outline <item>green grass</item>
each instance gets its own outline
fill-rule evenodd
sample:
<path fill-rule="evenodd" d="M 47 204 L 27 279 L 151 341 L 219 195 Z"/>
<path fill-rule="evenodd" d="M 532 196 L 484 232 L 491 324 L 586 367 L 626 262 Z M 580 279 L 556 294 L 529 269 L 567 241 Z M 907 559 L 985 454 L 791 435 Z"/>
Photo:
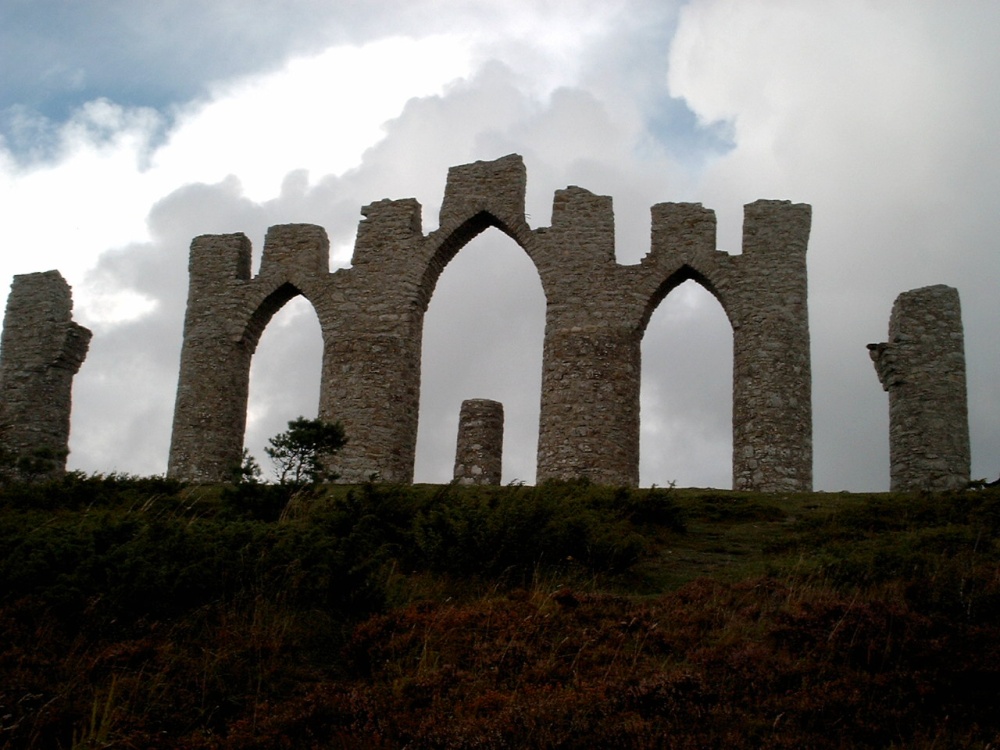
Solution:
<path fill-rule="evenodd" d="M 140 747 L 147 748 L 728 747 L 989 747 L 1000 742 L 1000 493 L 984 490 L 939 494 L 761 494 L 703 490 L 632 490 L 569 482 L 530 487 L 338 486 L 297 494 L 276 486 L 190 487 L 158 478 L 70 476 L 56 483 L 0 487 L 0 748 Z"/>

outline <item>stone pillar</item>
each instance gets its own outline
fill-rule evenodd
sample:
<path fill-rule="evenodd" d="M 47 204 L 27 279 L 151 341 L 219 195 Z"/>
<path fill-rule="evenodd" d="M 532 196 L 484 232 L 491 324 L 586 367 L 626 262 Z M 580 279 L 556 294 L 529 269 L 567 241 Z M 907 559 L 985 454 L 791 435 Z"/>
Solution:
<path fill-rule="evenodd" d="M 634 295 L 615 260 L 613 204 L 610 198 L 573 186 L 556 192 L 553 202 L 552 226 L 537 236 L 544 253 L 540 264 L 547 300 L 536 480 L 585 478 L 599 484 L 634 486 L 638 484 L 639 450 L 639 396 L 641 337 L 629 316 Z"/>
<path fill-rule="evenodd" d="M 225 482 L 241 462 L 249 384 L 249 373 L 252 350 L 244 336 L 246 323 L 242 318 L 240 290 L 250 279 L 251 245 L 245 234 L 206 235 L 195 238 L 191 246 L 189 268 L 189 292 L 185 319 L 183 343 L 167 476 L 195 482 Z"/>
<path fill-rule="evenodd" d="M 547 330 L 544 352 L 537 480 L 586 478 L 598 484 L 638 486 L 640 362 L 641 354 L 640 338 L 633 330 L 608 326 L 588 329 Z"/>
<path fill-rule="evenodd" d="M 341 483 L 358 483 L 372 480 L 395 483 L 412 483 L 418 417 L 420 374 L 420 338 L 417 334 L 369 333 L 359 326 L 347 328 L 347 332 L 327 342 L 325 346 L 323 383 L 320 402 L 320 417 L 326 420 L 343 422 L 348 442 L 335 457 L 333 462 Z"/>
<path fill-rule="evenodd" d="M 758 201 L 745 207 L 743 254 L 736 259 L 739 268 L 732 283 L 739 293 L 727 296 L 734 333 L 733 414 L 733 489 L 769 492 L 812 491 L 812 428 L 810 346 L 807 299 L 806 253 L 811 219 L 810 206 L 782 201 Z"/>
<path fill-rule="evenodd" d="M 463 400 L 460 411 L 454 477 L 459 484 L 500 485 L 501 479 L 504 417 L 503 406 L 500 402 L 484 399 Z"/>
<path fill-rule="evenodd" d="M 35 475 L 53 475 L 65 471 L 70 426 L 72 380 L 86 357 L 91 337 L 91 331 L 71 321 L 72 303 L 70 287 L 57 271 L 15 276 L 7 304 L 0 350 L 0 446 L 12 458 L 35 463 L 25 473 Z"/>
<path fill-rule="evenodd" d="M 413 199 L 391 201 L 385 200 L 362 207 L 363 220 L 359 223 L 351 268 L 336 272 L 343 284 L 337 293 L 339 299 L 330 327 L 324 327 L 325 349 L 319 414 L 325 419 L 342 421 L 349 441 L 334 459 L 342 483 L 356 483 L 374 480 L 396 483 L 412 483 L 418 421 L 423 310 L 419 288 L 414 279 L 424 270 L 420 255 L 423 245 L 420 204 Z"/>
<path fill-rule="evenodd" d="M 889 393 L 890 426 L 890 487 L 892 491 L 961 489 L 968 484 L 970 476 L 970 450 L 963 329 L 958 291 L 943 284 L 907 291 L 896 298 L 890 317 L 888 342 L 867 345 L 882 387 Z"/>

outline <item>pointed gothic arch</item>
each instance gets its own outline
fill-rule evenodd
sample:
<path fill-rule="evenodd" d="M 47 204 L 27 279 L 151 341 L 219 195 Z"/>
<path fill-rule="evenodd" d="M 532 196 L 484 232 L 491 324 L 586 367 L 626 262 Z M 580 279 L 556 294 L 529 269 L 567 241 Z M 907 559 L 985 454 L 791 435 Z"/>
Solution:
<path fill-rule="evenodd" d="M 246 423 L 242 447 L 256 458 L 266 475 L 270 476 L 271 463 L 265 452 L 269 439 L 286 430 L 289 421 L 299 417 L 314 418 L 318 416 L 320 397 L 323 348 L 322 329 L 314 306 L 307 296 L 297 292 L 270 314 L 253 347 L 250 365 Z"/>
<path fill-rule="evenodd" d="M 731 483 L 733 335 L 732 325 L 719 299 L 696 277 L 686 276 L 684 281 L 670 286 L 643 326 L 642 342 L 640 446 L 640 482 L 642 486 L 676 484 L 683 486 L 727 488 Z M 691 300 L 696 306 L 692 314 L 684 304 Z"/>
<path fill-rule="evenodd" d="M 466 241 L 457 252 L 448 254 L 448 264 L 434 282 L 434 289 L 422 325 L 422 349 L 437 351 L 438 359 L 421 358 L 420 416 L 415 457 L 415 480 L 447 483 L 452 480 L 456 429 L 463 400 L 485 397 L 501 402 L 504 406 L 506 445 L 503 473 L 530 482 L 536 473 L 534 448 L 538 435 L 538 413 L 544 332 L 545 296 L 536 266 L 511 234 L 492 223 Z M 511 351 L 511 325 L 527 326 L 532 337 L 530 350 Z"/>

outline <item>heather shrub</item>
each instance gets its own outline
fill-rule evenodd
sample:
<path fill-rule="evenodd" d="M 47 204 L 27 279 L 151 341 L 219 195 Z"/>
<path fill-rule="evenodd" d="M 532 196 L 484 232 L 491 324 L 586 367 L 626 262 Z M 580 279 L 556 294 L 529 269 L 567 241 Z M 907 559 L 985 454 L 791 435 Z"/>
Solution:
<path fill-rule="evenodd" d="M 152 504 L 174 506 L 179 506 L 185 485 L 180 481 L 160 476 L 141 477 L 114 473 L 106 475 L 88 475 L 81 472 L 68 472 L 61 476 L 43 481 L 31 482 L 15 482 L 0 486 L 0 508 L 48 510 L 78 510 L 84 508 L 149 508 Z"/>
<path fill-rule="evenodd" d="M 160 479 L 72 476 L 46 489 L 0 488 L 0 748 L 121 747 L 222 750 L 271 747 L 472 748 L 546 747 L 709 748 L 988 747 L 1000 742 L 997 677 L 1000 670 L 999 493 L 992 490 L 936 495 L 796 496 L 601 487 L 584 482 L 551 482 L 538 487 L 320 486 L 291 503 L 276 495 L 227 496 L 222 488 L 180 487 Z"/>
<path fill-rule="evenodd" d="M 436 494 L 429 503 L 420 508 L 413 522 L 413 549 L 406 558 L 414 566 L 422 565 L 436 572 L 506 578 L 512 582 L 528 580 L 538 568 L 581 567 L 586 570 L 608 572 L 629 569 L 645 551 L 645 541 L 628 520 L 627 514 L 635 509 L 625 505 L 613 510 L 605 498 L 588 491 L 584 493 L 566 492 L 562 486 L 547 484 L 537 488 L 524 487 L 474 493 L 449 491 Z"/>
<path fill-rule="evenodd" d="M 271 484 L 256 482 L 238 482 L 223 487 L 220 494 L 221 510 L 229 518 L 273 522 L 278 521 L 300 488 L 286 484 Z"/>

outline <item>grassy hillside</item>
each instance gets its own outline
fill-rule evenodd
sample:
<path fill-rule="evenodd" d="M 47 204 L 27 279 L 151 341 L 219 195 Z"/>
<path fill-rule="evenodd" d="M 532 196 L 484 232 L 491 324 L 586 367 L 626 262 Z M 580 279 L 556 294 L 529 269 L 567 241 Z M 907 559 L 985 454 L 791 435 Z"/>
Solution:
<path fill-rule="evenodd" d="M 1000 492 L 990 489 L 942 495 L 769 495 L 693 490 L 628 490 L 567 483 L 485 489 L 429 486 L 333 487 L 299 496 L 274 486 L 186 487 L 166 480 L 71 475 L 50 485 L 0 487 L 0 748 L 708 748 L 997 747 L 1000 732 Z"/>

